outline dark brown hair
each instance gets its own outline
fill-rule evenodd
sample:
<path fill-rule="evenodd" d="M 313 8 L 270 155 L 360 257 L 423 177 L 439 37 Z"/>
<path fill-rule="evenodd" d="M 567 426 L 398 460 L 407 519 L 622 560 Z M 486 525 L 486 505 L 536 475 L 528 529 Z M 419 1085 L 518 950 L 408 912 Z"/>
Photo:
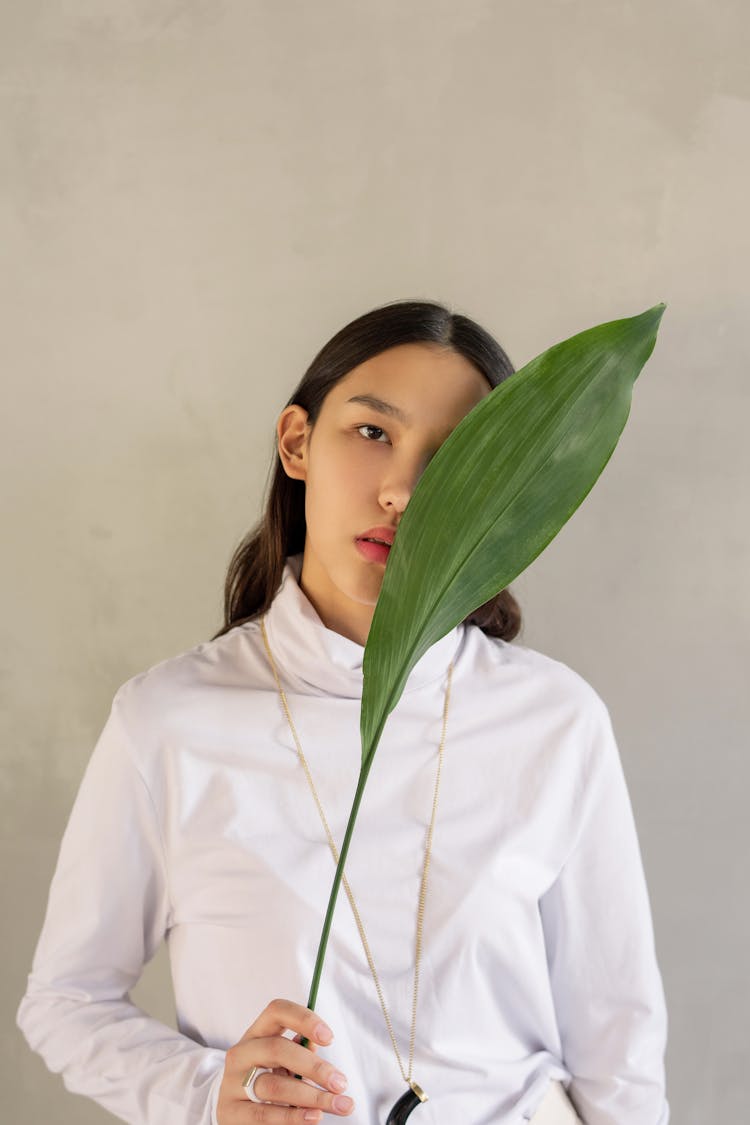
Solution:
<path fill-rule="evenodd" d="M 471 362 L 494 388 L 515 371 L 501 345 L 474 321 L 434 301 L 394 301 L 357 317 L 334 335 L 317 354 L 285 406 L 297 404 L 307 410 L 309 422 L 314 425 L 329 390 L 356 366 L 392 347 L 408 343 L 420 342 L 448 347 Z M 288 477 L 277 454 L 262 520 L 241 540 L 230 561 L 224 589 L 224 625 L 213 639 L 267 611 L 280 585 L 287 556 L 303 552 L 306 534 L 304 481 Z M 521 608 L 508 587 L 466 617 L 467 624 L 476 624 L 488 635 L 511 641 L 521 629 Z"/>

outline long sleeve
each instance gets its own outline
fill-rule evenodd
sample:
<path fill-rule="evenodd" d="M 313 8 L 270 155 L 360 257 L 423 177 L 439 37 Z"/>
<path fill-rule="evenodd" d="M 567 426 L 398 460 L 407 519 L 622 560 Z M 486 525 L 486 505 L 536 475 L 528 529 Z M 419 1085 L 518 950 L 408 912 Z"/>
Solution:
<path fill-rule="evenodd" d="M 129 993 L 169 927 L 169 894 L 159 827 L 151 797 L 129 751 L 127 737 L 118 712 L 118 695 L 89 763 L 64 834 L 45 919 L 26 992 L 18 1011 L 18 1023 L 31 1047 L 40 1054 L 51 1071 L 60 1072 L 68 1090 L 91 1097 L 116 1116 L 135 1125 L 210 1125 L 212 1102 L 223 1066 L 224 1052 L 203 1046 L 148 1016 L 130 1001 Z"/>
<path fill-rule="evenodd" d="M 669 1109 L 665 1095 L 664 1059 L 667 1019 L 662 983 L 656 960 L 650 907 L 634 820 L 626 783 L 607 708 L 597 697 L 592 712 L 592 735 L 584 786 L 583 808 L 575 843 L 556 881 L 540 900 L 549 971 L 565 1063 L 573 1077 L 568 1091 L 585 1125 L 668 1125 Z"/>

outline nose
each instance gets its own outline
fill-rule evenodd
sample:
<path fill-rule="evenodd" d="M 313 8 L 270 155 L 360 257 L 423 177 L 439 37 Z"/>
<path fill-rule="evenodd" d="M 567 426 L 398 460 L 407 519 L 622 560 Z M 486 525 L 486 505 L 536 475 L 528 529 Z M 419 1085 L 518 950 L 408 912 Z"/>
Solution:
<path fill-rule="evenodd" d="M 381 507 L 385 510 L 393 510 L 403 513 L 426 465 L 426 461 L 422 460 L 417 464 L 411 463 L 398 466 L 394 463 L 390 467 L 386 477 L 381 481 L 379 499 Z"/>

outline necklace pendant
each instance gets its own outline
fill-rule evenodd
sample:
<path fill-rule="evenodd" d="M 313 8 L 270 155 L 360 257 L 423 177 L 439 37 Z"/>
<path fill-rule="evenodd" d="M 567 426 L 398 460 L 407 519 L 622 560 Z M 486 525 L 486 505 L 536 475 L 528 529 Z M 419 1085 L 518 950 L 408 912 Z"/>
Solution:
<path fill-rule="evenodd" d="M 411 1082 L 410 1087 L 398 1100 L 394 1105 L 386 1121 L 386 1125 L 403 1125 L 414 1109 L 429 1098 L 415 1082 Z"/>

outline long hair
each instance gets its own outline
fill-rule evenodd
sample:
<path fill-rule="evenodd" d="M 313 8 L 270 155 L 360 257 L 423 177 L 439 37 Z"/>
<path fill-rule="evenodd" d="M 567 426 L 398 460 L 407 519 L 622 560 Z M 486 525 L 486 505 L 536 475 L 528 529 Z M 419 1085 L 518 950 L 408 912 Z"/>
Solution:
<path fill-rule="evenodd" d="M 298 404 L 307 411 L 309 422 L 314 425 L 329 390 L 356 366 L 392 347 L 409 343 L 431 343 L 448 347 L 471 362 L 494 388 L 515 371 L 500 343 L 474 321 L 433 301 L 394 301 L 362 315 L 338 331 L 316 355 L 286 405 Z M 212 640 L 268 610 L 281 583 L 286 558 L 304 551 L 306 531 L 305 510 L 305 482 L 288 476 L 277 453 L 262 519 L 242 539 L 231 558 L 224 587 L 224 624 Z M 476 624 L 488 635 L 511 641 L 521 629 L 521 608 L 508 587 L 466 617 L 466 624 Z"/>

